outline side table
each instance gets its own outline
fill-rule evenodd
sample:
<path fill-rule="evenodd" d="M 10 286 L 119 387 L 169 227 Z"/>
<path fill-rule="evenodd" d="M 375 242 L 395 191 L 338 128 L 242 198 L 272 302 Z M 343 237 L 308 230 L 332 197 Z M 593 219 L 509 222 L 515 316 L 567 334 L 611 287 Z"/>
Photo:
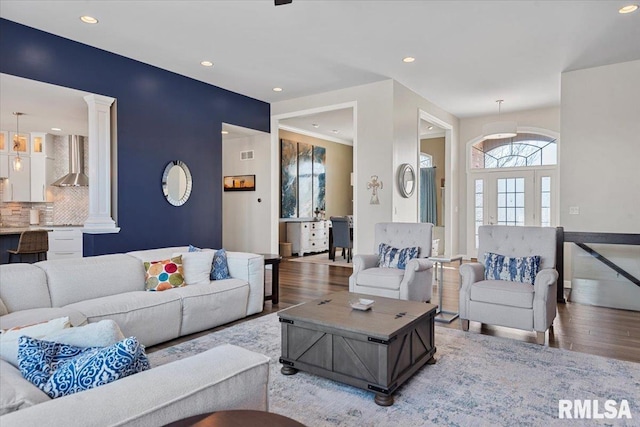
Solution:
<path fill-rule="evenodd" d="M 272 296 L 265 296 L 265 301 L 270 300 L 274 305 L 279 303 L 279 264 L 282 258 L 279 254 L 268 254 L 258 254 L 264 256 L 264 262 L 265 266 L 272 265 Z"/>
<path fill-rule="evenodd" d="M 449 257 L 441 256 L 434 256 L 427 258 L 436 264 L 436 279 L 438 284 L 439 300 L 438 308 L 434 320 L 437 322 L 446 323 L 450 323 L 454 320 L 459 317 L 459 312 L 446 311 L 442 309 L 443 305 L 443 295 L 444 273 L 444 263 L 450 263 L 454 261 L 459 261 L 462 265 L 462 255 L 457 255 Z M 451 316 L 448 319 L 445 315 Z M 439 275 L 437 270 L 439 266 Z"/>

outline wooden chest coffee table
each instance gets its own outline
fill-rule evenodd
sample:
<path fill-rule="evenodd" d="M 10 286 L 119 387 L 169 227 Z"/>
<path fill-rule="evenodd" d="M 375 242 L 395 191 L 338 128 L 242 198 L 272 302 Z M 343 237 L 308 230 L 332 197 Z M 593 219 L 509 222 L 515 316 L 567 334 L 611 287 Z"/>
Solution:
<path fill-rule="evenodd" d="M 280 371 L 287 376 L 301 370 L 364 389 L 375 392 L 375 402 L 383 407 L 393 405 L 392 393 L 423 365 L 435 363 L 434 320 L 437 306 L 432 304 L 356 294 L 344 291 L 331 295 L 277 312 L 281 323 L 282 356 L 279 361 L 284 365 Z M 361 297 L 375 300 L 373 307 L 366 312 L 350 308 L 349 301 Z"/>

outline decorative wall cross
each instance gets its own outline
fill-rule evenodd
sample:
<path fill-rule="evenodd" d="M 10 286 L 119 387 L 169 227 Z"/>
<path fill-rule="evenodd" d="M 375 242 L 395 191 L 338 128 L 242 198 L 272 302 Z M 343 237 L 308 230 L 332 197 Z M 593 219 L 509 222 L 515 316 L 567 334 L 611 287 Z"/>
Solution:
<path fill-rule="evenodd" d="M 382 189 L 383 185 L 382 181 L 379 181 L 377 175 L 373 175 L 372 177 L 371 175 L 371 179 L 367 184 L 367 189 L 371 189 L 372 191 L 371 199 L 370 200 L 370 204 L 380 204 L 379 198 L 378 195 L 378 189 Z"/>

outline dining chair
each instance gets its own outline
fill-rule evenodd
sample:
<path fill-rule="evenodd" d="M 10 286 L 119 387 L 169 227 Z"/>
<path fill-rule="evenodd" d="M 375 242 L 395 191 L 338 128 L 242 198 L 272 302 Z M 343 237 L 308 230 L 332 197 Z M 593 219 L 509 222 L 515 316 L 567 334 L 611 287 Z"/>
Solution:
<path fill-rule="evenodd" d="M 351 239 L 349 223 L 349 218 L 346 216 L 332 216 L 330 219 L 332 224 L 333 244 L 333 248 L 343 248 L 343 257 L 346 257 L 347 261 L 351 263 L 353 243 Z M 333 260 L 335 261 L 335 256 Z"/>

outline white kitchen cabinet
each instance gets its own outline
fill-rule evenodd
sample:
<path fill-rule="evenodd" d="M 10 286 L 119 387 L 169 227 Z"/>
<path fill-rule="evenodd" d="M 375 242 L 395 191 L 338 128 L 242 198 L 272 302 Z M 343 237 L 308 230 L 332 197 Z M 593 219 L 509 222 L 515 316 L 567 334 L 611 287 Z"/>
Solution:
<path fill-rule="evenodd" d="M 51 231 L 49 233 L 49 250 L 47 253 L 47 260 L 70 258 L 81 258 L 83 255 L 83 243 L 82 228 L 62 227 L 56 227 Z"/>
<path fill-rule="evenodd" d="M 52 157 L 53 151 L 53 135 L 45 133 L 39 132 L 31 132 L 30 135 L 30 152 L 31 156 L 41 156 Z"/>
<path fill-rule="evenodd" d="M 47 187 L 53 183 L 55 179 L 54 175 L 54 160 L 51 158 L 37 155 L 30 158 L 31 166 L 30 195 L 30 202 L 44 202 L 49 201 L 47 197 Z"/>
<path fill-rule="evenodd" d="M 9 151 L 9 136 L 7 131 L 0 131 L 0 153 L 8 153 Z"/>
<path fill-rule="evenodd" d="M 20 171 L 15 171 L 12 166 L 16 155 L 10 154 L 8 157 L 8 179 L 3 180 L 4 184 L 3 195 L 3 200 L 6 202 L 31 202 L 31 176 L 30 157 L 20 155 L 21 159 L 22 167 Z"/>
<path fill-rule="evenodd" d="M 0 151 L 0 178 L 8 178 L 9 174 L 8 154 L 2 153 Z"/>
<path fill-rule="evenodd" d="M 16 143 L 16 132 L 9 132 L 9 138 L 7 146 L 8 153 L 13 153 L 18 152 L 22 155 L 25 155 L 29 153 L 30 142 L 30 138 L 29 134 L 25 133 L 20 133 Z"/>
<path fill-rule="evenodd" d="M 292 253 L 296 253 L 301 257 L 305 253 L 316 252 L 320 252 L 328 250 L 328 222 L 323 220 L 317 221 L 297 221 L 287 222 L 287 241 L 292 244 Z"/>

